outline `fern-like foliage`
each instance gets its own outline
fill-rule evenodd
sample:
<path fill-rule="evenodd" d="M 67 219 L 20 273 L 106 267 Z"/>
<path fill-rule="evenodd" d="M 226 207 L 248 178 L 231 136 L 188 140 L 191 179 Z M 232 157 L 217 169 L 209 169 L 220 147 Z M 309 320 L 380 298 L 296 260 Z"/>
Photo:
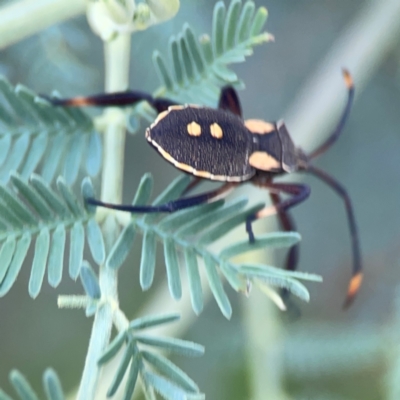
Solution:
<path fill-rule="evenodd" d="M 133 215 L 130 222 L 124 229 L 106 259 L 106 266 L 113 269 L 119 268 L 125 259 L 132 245 L 136 231 L 141 231 L 143 235 L 140 269 L 140 283 L 143 290 L 149 289 L 152 284 L 155 270 L 157 240 L 161 241 L 164 249 L 165 262 L 170 293 L 173 298 L 179 299 L 182 293 L 179 260 L 182 254 L 188 278 L 193 310 L 198 314 L 203 310 L 203 297 L 199 269 L 199 261 L 203 263 L 211 290 L 224 316 L 230 318 L 232 310 L 229 300 L 224 290 L 221 275 L 225 277 L 231 286 L 237 291 L 247 292 L 252 281 L 262 286 L 266 284 L 285 288 L 305 301 L 309 299 L 308 291 L 297 279 L 319 281 L 320 277 L 315 275 L 283 270 L 265 265 L 253 265 L 233 262 L 231 258 L 249 251 L 267 247 L 288 247 L 298 242 L 300 238 L 298 234 L 293 232 L 268 234 L 258 237 L 255 243 L 251 244 L 246 240 L 232 245 L 216 254 L 210 250 L 209 246 L 238 226 L 244 224 L 247 217 L 265 206 L 261 203 L 245 210 L 247 199 L 237 199 L 231 202 L 219 201 L 179 211 L 165 216 L 149 215 L 141 216 Z M 164 203 L 179 197 L 187 186 L 190 178 L 186 175 L 181 175 L 168 186 L 165 191 L 158 196 L 153 205 Z M 148 173 L 142 178 L 133 202 L 134 205 L 146 204 L 150 198 L 153 181 Z"/>
<path fill-rule="evenodd" d="M 263 7 L 256 9 L 253 1 L 246 1 L 243 6 L 240 0 L 232 0 L 227 8 L 221 0 L 214 6 L 211 37 L 204 35 L 198 39 L 190 26 L 185 24 L 182 33 L 170 39 L 169 48 L 170 63 L 168 63 L 158 50 L 153 54 L 153 61 L 163 86 L 157 90 L 156 95 L 167 97 L 183 102 L 215 106 L 221 87 L 228 84 L 239 87 L 244 85 L 233 70 L 228 68 L 229 64 L 243 62 L 247 56 L 251 55 L 253 47 L 273 39 L 271 35 L 262 31 L 267 18 L 267 10 Z"/>
<path fill-rule="evenodd" d="M 125 384 L 124 400 L 130 400 L 137 382 L 138 375 L 144 387 L 144 391 L 150 398 L 154 398 L 154 392 L 159 393 L 164 399 L 169 400 L 185 399 L 190 400 L 200 400 L 205 398 L 194 381 L 183 371 L 162 355 L 155 351 L 165 351 L 182 354 L 188 356 L 201 356 L 204 352 L 204 347 L 195 343 L 175 338 L 157 337 L 142 333 L 144 329 L 158 326 L 180 319 L 178 314 L 148 316 L 131 321 L 128 328 L 120 332 L 109 345 L 98 362 L 102 366 L 115 356 L 124 345 L 124 352 L 112 383 L 107 393 L 107 397 L 112 397 L 118 389 L 125 375 L 129 376 Z"/>
<path fill-rule="evenodd" d="M 70 238 L 69 259 L 69 274 L 74 280 L 78 276 L 82 261 L 85 239 L 86 235 L 94 260 L 100 265 L 105 259 L 105 252 L 102 234 L 91 210 L 87 210 L 66 184 L 62 177 L 57 180 L 58 193 L 52 190 L 49 186 L 41 177 L 33 175 L 28 182 L 18 175 L 12 172 L 10 188 L 0 184 L 0 296 L 4 296 L 9 291 L 16 279 L 31 243 L 32 238 L 36 238 L 34 255 L 29 284 L 29 293 L 32 297 L 36 297 L 40 291 L 47 266 L 49 284 L 54 287 L 60 283 L 62 276 L 64 254 L 67 232 Z M 90 192 L 91 186 L 90 181 L 85 181 L 84 189 Z"/>
<path fill-rule="evenodd" d="M 91 118 L 79 109 L 67 108 L 56 108 L 42 100 L 26 87 L 19 85 L 14 88 L 5 78 L 0 77 L 0 183 L 7 183 L 10 171 L 18 171 L 23 178 L 27 179 L 34 171 L 38 171 L 45 181 L 51 182 L 58 173 L 62 174 L 69 185 L 76 180 L 81 164 L 85 164 L 86 170 L 89 175 L 94 176 L 100 171 L 102 147 L 99 135 L 94 129 Z"/>
<path fill-rule="evenodd" d="M 44 372 L 43 377 L 43 385 L 47 400 L 64 400 L 65 396 L 59 379 L 55 371 L 49 368 Z M 13 370 L 10 374 L 10 381 L 20 400 L 39 400 L 39 397 L 32 388 L 31 386 L 24 376 L 17 370 Z M 13 398 L 9 396 L 4 392 L 0 388 L 0 400 L 13 400 Z"/>

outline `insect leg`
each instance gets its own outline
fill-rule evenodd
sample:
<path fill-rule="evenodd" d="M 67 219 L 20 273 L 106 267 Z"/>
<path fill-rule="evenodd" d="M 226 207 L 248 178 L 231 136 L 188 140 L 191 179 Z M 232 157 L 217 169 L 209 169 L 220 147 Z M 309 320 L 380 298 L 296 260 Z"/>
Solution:
<path fill-rule="evenodd" d="M 345 108 L 339 121 L 335 129 L 323 144 L 313 151 L 308 155 L 309 159 L 312 159 L 320 155 L 330 148 L 338 138 L 342 132 L 347 119 L 350 112 L 354 96 L 354 86 L 352 78 L 349 72 L 345 69 L 343 69 L 343 74 L 344 80 L 348 90 L 348 99 Z"/>
<path fill-rule="evenodd" d="M 242 118 L 242 109 L 239 98 L 236 91 L 233 87 L 229 86 L 225 86 L 221 91 L 219 100 L 218 109 L 229 111 L 238 116 Z"/>
<path fill-rule="evenodd" d="M 286 269 L 291 271 L 296 270 L 299 258 L 299 244 L 294 244 L 290 249 L 287 256 L 286 261 Z M 296 227 L 292 216 L 288 212 L 282 211 L 277 214 L 282 228 L 286 232 L 296 231 Z M 270 196 L 274 205 L 277 206 L 281 201 L 279 194 L 275 193 L 270 193 Z"/>
<path fill-rule="evenodd" d="M 183 192 L 182 195 L 184 195 L 191 191 L 199 185 L 204 179 L 204 178 L 197 177 L 195 176 L 189 183 Z"/>
<path fill-rule="evenodd" d="M 167 110 L 169 106 L 178 104 L 177 102 L 164 98 L 153 98 L 150 94 L 139 91 L 126 91 L 122 92 L 105 93 L 84 97 L 77 97 L 64 99 L 55 98 L 43 95 L 41 96 L 51 103 L 56 106 L 96 106 L 100 107 L 113 106 L 124 106 L 133 105 L 141 101 L 147 101 L 152 107 L 156 109 L 158 113 Z"/>
<path fill-rule="evenodd" d="M 309 186 L 302 184 L 288 184 L 268 182 L 263 184 L 263 187 L 271 189 L 275 192 L 280 193 L 285 193 L 291 195 L 291 197 L 285 200 L 282 200 L 278 203 L 272 206 L 265 207 L 254 214 L 249 216 L 246 221 L 246 230 L 249 236 L 249 241 L 254 243 L 255 239 L 254 234 L 252 228 L 252 222 L 258 219 L 264 218 L 268 216 L 285 212 L 292 207 L 293 207 L 305 200 L 310 194 L 310 190 Z"/>
<path fill-rule="evenodd" d="M 138 205 L 138 206 L 118 204 L 106 203 L 93 198 L 87 198 L 86 201 L 89 204 L 102 207 L 134 213 L 171 213 L 180 210 L 216 200 L 224 197 L 237 185 L 233 183 L 227 183 L 217 189 L 194 196 L 178 199 L 159 205 Z"/>
<path fill-rule="evenodd" d="M 313 166 L 309 166 L 306 172 L 309 172 L 323 181 L 343 199 L 346 210 L 349 226 L 351 237 L 353 256 L 353 266 L 352 277 L 349 284 L 346 299 L 343 306 L 345 308 L 349 307 L 353 301 L 361 285 L 363 277 L 361 255 L 357 226 L 356 223 L 352 205 L 350 198 L 345 188 L 331 176 L 325 172 Z"/>

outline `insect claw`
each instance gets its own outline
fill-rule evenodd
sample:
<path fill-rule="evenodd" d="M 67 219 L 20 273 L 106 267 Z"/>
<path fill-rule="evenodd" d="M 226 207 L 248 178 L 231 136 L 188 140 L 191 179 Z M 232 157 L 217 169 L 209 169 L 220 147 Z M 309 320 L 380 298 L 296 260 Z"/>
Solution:
<path fill-rule="evenodd" d="M 255 219 L 251 217 L 249 217 L 246 221 L 246 232 L 247 232 L 249 237 L 249 241 L 250 243 L 254 243 L 255 242 L 255 238 L 254 233 L 252 227 L 252 221 Z"/>

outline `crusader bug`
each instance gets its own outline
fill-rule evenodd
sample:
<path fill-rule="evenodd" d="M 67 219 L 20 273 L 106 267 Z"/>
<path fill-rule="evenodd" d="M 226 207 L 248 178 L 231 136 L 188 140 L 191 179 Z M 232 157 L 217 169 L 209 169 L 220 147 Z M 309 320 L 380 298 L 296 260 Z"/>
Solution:
<path fill-rule="evenodd" d="M 342 198 L 346 209 L 352 243 L 353 261 L 352 275 L 349 285 L 344 307 L 348 307 L 352 302 L 361 284 L 363 276 L 358 234 L 353 209 L 349 196 L 343 186 L 327 173 L 312 165 L 311 161 L 329 149 L 340 135 L 349 114 L 354 95 L 354 88 L 352 78 L 348 71 L 343 70 L 343 76 L 348 92 L 347 102 L 338 124 L 327 140 L 308 155 L 295 146 L 283 121 L 269 122 L 254 119 L 244 120 L 242 116 L 242 108 L 236 92 L 232 87 L 226 87 L 221 90 L 218 108 L 214 109 L 195 105 L 180 105 L 173 101 L 163 98 L 154 98 L 148 94 L 137 91 L 130 91 L 67 99 L 49 99 L 53 104 L 67 106 L 121 106 L 133 104 L 145 100 L 158 112 L 158 116 L 146 131 L 146 139 L 166 160 L 182 171 L 194 175 L 194 179 L 187 189 L 185 194 L 204 179 L 225 182 L 220 188 L 201 194 L 182 198 L 157 206 L 136 206 L 105 203 L 95 199 L 87 199 L 88 203 L 108 208 L 136 213 L 168 213 L 215 200 L 228 194 L 231 189 L 244 182 L 250 182 L 258 186 L 269 190 L 273 205 L 264 208 L 247 218 L 246 227 L 250 242 L 255 241 L 251 222 L 277 213 L 283 231 L 295 230 L 294 222 L 288 213 L 289 209 L 305 200 L 311 192 L 308 185 L 296 183 L 276 183 L 272 180 L 277 176 L 294 172 L 308 172 L 323 181 Z M 293 246 L 289 252 L 285 267 L 290 270 L 295 269 L 298 261 L 298 246 Z M 288 198 L 282 199 L 280 194 L 287 194 Z"/>

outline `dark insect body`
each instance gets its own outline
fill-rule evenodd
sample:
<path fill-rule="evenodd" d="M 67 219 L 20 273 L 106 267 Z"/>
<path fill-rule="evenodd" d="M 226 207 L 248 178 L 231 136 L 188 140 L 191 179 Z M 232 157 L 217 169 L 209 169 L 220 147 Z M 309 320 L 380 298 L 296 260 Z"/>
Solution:
<path fill-rule="evenodd" d="M 121 106 L 135 103 L 145 100 L 159 112 L 158 117 L 146 131 L 146 139 L 165 159 L 179 169 L 196 177 L 185 191 L 191 190 L 203 179 L 225 182 L 219 189 L 189 197 L 185 197 L 157 206 L 138 206 L 111 204 L 94 199 L 87 199 L 88 203 L 99 206 L 136 213 L 151 213 L 172 212 L 215 200 L 226 195 L 233 188 L 243 182 L 249 182 L 269 190 L 273 205 L 264 208 L 247 218 L 246 227 L 250 242 L 255 241 L 251 222 L 277 213 L 283 230 L 288 231 L 295 230 L 294 222 L 288 213 L 289 209 L 305 200 L 310 195 L 310 189 L 306 184 L 290 183 L 276 183 L 272 180 L 277 176 L 297 171 L 310 173 L 322 180 L 341 197 L 346 208 L 352 242 L 353 258 L 353 269 L 344 306 L 348 307 L 352 302 L 361 285 L 363 276 L 357 228 L 350 199 L 345 189 L 334 178 L 311 164 L 311 160 L 328 150 L 340 135 L 349 114 L 354 95 L 353 81 L 348 71 L 344 70 L 343 75 L 348 91 L 347 104 L 335 129 L 325 142 L 308 155 L 295 146 L 283 121 L 272 123 L 260 120 L 243 120 L 241 106 L 236 91 L 231 87 L 225 87 L 221 92 L 218 108 L 214 109 L 195 105 L 180 105 L 168 99 L 154 98 L 148 94 L 136 91 L 125 92 L 67 99 L 49 99 L 54 105 L 73 106 L 91 105 L 100 106 L 116 105 Z M 295 270 L 298 260 L 298 245 L 289 250 L 286 269 Z M 288 199 L 281 199 L 281 194 L 289 195 Z"/>

